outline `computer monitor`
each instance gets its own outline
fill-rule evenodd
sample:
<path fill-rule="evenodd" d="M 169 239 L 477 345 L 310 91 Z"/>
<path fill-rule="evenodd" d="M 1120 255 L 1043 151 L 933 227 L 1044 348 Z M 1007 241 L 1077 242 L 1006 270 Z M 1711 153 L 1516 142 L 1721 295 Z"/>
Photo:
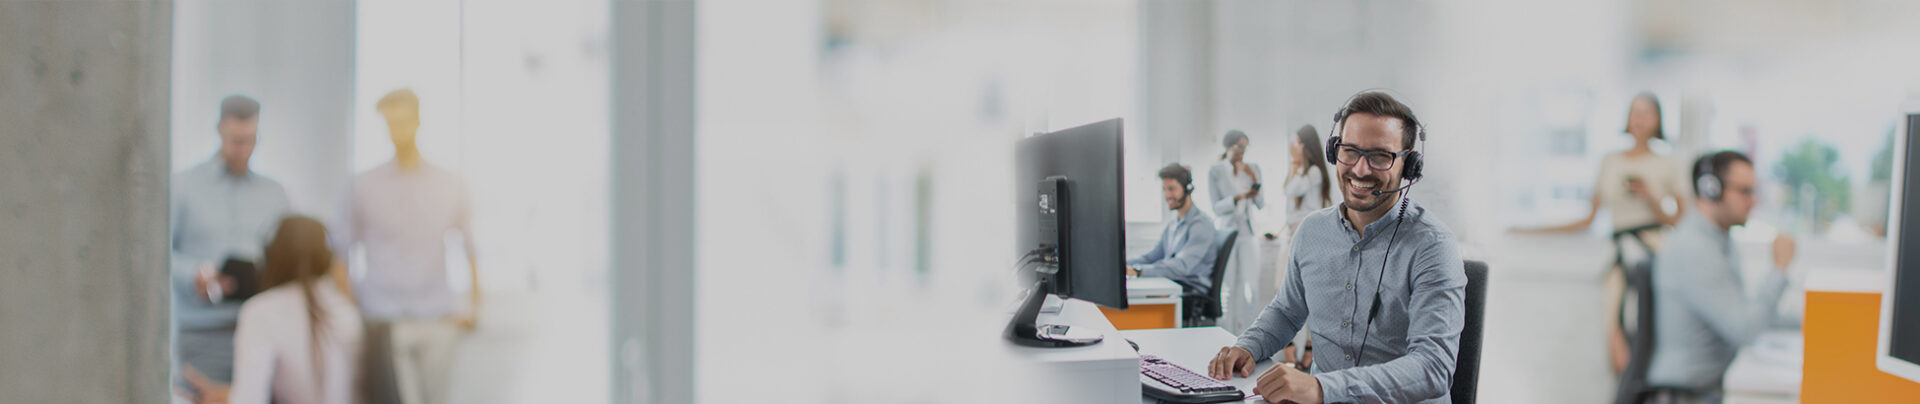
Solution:
<path fill-rule="evenodd" d="M 1909 102 L 1903 111 L 1895 137 L 1888 221 L 1886 230 L 1887 246 L 1888 288 L 1883 292 L 1876 363 L 1879 370 L 1920 383 L 1920 187 L 1910 182 L 1920 178 L 1920 166 L 1912 158 L 1920 155 L 1920 103 Z"/>
<path fill-rule="evenodd" d="M 1127 307 L 1124 267 L 1125 241 L 1122 201 L 1122 119 L 1116 118 L 1021 139 L 1015 144 L 1015 197 L 1016 215 L 1015 252 L 1025 258 L 1038 258 L 1031 273 L 1036 286 L 1008 327 L 1009 338 L 1026 346 L 1071 346 L 1085 343 L 1031 338 L 1036 330 L 1045 335 L 1051 326 L 1033 325 L 1045 295 L 1052 294 L 1122 309 Z M 1051 330 L 1065 332 L 1065 326 Z"/>

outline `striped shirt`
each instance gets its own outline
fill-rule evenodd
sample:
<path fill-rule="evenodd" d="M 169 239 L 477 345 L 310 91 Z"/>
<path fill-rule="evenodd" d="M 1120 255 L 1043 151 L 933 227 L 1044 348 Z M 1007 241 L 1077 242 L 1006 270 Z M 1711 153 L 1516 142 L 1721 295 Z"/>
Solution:
<path fill-rule="evenodd" d="M 1320 382 L 1325 402 L 1447 403 L 1464 320 L 1465 267 L 1452 232 L 1435 217 L 1427 216 L 1424 208 L 1408 200 L 1378 221 L 1365 227 L 1364 235 L 1354 230 L 1338 206 L 1317 211 L 1305 218 L 1293 240 L 1289 269 L 1281 291 L 1234 345 L 1247 349 L 1256 358 L 1268 358 L 1285 346 L 1303 325 L 1312 330 L 1316 353 L 1312 372 Z M 1378 315 L 1370 316 L 1377 294 Z"/>

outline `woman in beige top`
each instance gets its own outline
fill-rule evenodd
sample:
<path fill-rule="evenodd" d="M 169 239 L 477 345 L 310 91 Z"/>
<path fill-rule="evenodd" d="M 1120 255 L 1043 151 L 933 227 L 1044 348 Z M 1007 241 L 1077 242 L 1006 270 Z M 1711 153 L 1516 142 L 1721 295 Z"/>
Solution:
<path fill-rule="evenodd" d="M 1562 225 L 1519 230 L 1523 232 L 1579 232 L 1590 227 L 1603 207 L 1611 212 L 1615 256 L 1608 264 L 1603 283 L 1608 335 L 1609 362 L 1616 375 L 1624 368 L 1630 354 L 1624 333 L 1617 321 L 1624 288 L 1623 268 L 1630 262 L 1648 259 L 1661 247 L 1664 229 L 1677 223 L 1691 199 L 1684 165 L 1677 160 L 1655 153 L 1650 146 L 1654 139 L 1665 140 L 1659 102 L 1651 92 L 1643 92 L 1635 96 L 1631 104 L 1625 132 L 1634 137 L 1633 148 L 1608 154 L 1603 158 L 1595 184 L 1591 211 L 1584 219 Z M 1634 260 L 1627 259 L 1627 251 L 1639 251 Z M 1670 212 L 1665 207 L 1670 201 L 1674 209 Z"/>

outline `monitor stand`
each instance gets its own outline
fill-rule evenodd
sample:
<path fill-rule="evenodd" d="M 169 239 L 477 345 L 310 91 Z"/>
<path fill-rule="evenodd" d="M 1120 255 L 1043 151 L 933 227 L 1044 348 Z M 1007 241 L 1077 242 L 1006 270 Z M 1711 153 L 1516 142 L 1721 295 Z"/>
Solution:
<path fill-rule="evenodd" d="M 1028 296 L 1007 325 L 1005 337 L 1018 345 L 1036 347 L 1068 347 L 1092 345 L 1102 341 L 1104 337 L 1098 334 L 1078 335 L 1071 333 L 1071 326 L 1054 324 L 1036 325 L 1038 317 L 1049 295 L 1046 280 L 1041 280 L 1028 292 Z"/>

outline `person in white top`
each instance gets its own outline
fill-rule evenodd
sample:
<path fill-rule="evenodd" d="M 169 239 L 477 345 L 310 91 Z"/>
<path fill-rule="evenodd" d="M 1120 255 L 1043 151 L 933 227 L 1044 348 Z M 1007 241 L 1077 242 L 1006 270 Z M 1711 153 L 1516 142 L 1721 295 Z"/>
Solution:
<path fill-rule="evenodd" d="M 1607 266 L 1602 288 L 1607 321 L 1609 361 L 1615 374 L 1624 369 L 1630 354 L 1618 315 L 1624 291 L 1624 269 L 1628 263 L 1648 259 L 1662 247 L 1665 230 L 1679 221 L 1690 202 L 1691 190 L 1684 163 L 1653 152 L 1651 145 L 1653 140 L 1665 140 L 1659 101 L 1651 92 L 1643 92 L 1635 96 L 1631 104 L 1625 132 L 1634 137 L 1633 148 L 1606 155 L 1601 162 L 1589 214 L 1583 219 L 1561 225 L 1514 230 L 1523 233 L 1584 231 L 1592 225 L 1603 207 L 1612 215 L 1614 256 Z M 1634 260 L 1627 259 L 1628 251 L 1639 251 Z M 1664 208 L 1672 202 L 1672 212 Z"/>
<path fill-rule="evenodd" d="M 346 291 L 344 273 L 333 265 L 334 253 L 328 248 L 326 228 L 314 219 L 296 216 L 280 220 L 275 237 L 265 249 L 262 270 L 264 291 L 247 300 L 240 310 L 235 340 L 233 383 L 225 386 L 190 370 L 188 378 L 202 394 L 199 403 L 347 404 L 365 402 L 360 376 L 363 331 L 360 314 Z"/>
<path fill-rule="evenodd" d="M 1219 288 L 1223 315 L 1217 322 L 1220 327 L 1236 334 L 1246 329 L 1264 306 L 1278 291 L 1277 282 L 1278 276 L 1271 270 L 1260 270 L 1260 252 L 1253 224 L 1256 210 L 1265 206 L 1261 188 L 1262 174 L 1258 165 L 1243 160 L 1249 142 L 1247 135 L 1238 130 L 1230 130 L 1223 138 L 1223 145 L 1226 149 L 1219 162 L 1209 170 L 1209 193 L 1213 201 L 1213 211 L 1221 231 L 1233 230 L 1239 233 L 1229 256 L 1215 258 L 1228 261 L 1225 265 L 1226 273 L 1220 285 L 1214 285 Z"/>
<path fill-rule="evenodd" d="M 1265 235 L 1273 247 L 1271 257 L 1262 256 L 1271 262 L 1262 266 L 1273 271 L 1283 280 L 1287 275 L 1283 259 L 1290 255 L 1290 240 L 1296 232 L 1301 221 L 1310 214 L 1331 205 L 1331 183 L 1326 176 L 1328 172 L 1323 150 L 1323 142 L 1312 125 L 1303 125 L 1290 140 L 1290 165 L 1284 185 L 1285 203 L 1287 207 L 1284 230 L 1280 232 L 1285 238 L 1281 239 L 1270 232 Z M 1311 330 L 1304 326 L 1290 344 L 1282 349 L 1279 360 L 1283 363 L 1290 363 L 1303 370 L 1309 369 L 1312 363 L 1312 351 Z"/>
<path fill-rule="evenodd" d="M 481 294 L 471 221 L 471 204 L 465 183 L 452 172 L 425 162 L 414 141 L 420 122 L 418 97 L 405 88 L 385 95 L 376 106 L 387 120 L 395 150 L 395 160 L 356 175 L 336 244 L 343 254 L 357 247 L 365 252 L 366 270 L 353 286 L 364 314 L 370 319 L 391 326 L 391 349 L 396 361 L 393 366 L 403 401 L 409 404 L 445 403 L 445 387 L 454 362 L 453 354 L 462 337 L 474 328 Z M 457 232 L 463 244 L 472 286 L 466 308 L 460 305 L 447 278 L 447 236 Z"/>
<path fill-rule="evenodd" d="M 1325 160 L 1318 156 L 1324 156 L 1321 139 L 1312 125 L 1304 125 L 1297 132 L 1290 146 L 1291 156 L 1291 165 L 1285 184 L 1285 191 L 1289 207 L 1286 220 L 1289 236 L 1295 231 L 1300 223 L 1309 213 L 1325 208 L 1331 204 L 1330 184 L 1327 178 L 1327 172 Z"/>

